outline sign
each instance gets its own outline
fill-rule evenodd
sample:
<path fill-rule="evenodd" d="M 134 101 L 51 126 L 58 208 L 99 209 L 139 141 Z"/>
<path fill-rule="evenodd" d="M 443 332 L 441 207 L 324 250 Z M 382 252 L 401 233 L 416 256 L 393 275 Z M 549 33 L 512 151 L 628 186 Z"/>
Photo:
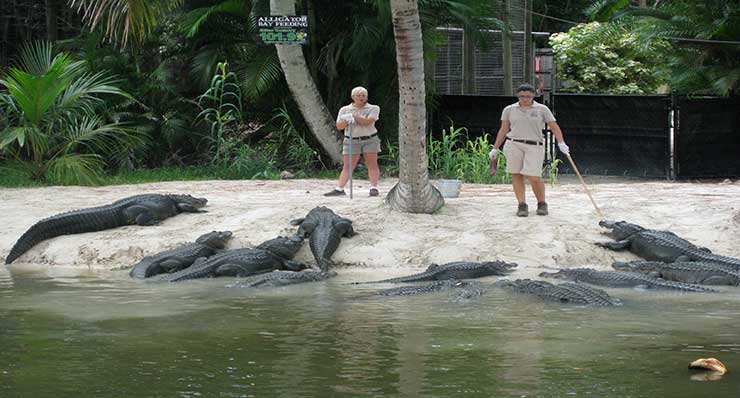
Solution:
<path fill-rule="evenodd" d="M 308 16 L 304 15 L 298 16 L 261 16 L 257 17 L 257 26 L 258 30 L 257 39 L 257 44 L 307 44 L 308 38 Z"/>

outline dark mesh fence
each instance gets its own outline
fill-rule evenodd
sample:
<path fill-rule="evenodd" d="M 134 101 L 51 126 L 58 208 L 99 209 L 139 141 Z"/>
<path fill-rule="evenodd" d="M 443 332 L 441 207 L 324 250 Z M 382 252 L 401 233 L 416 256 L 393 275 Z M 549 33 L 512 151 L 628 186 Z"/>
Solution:
<path fill-rule="evenodd" d="M 573 159 L 582 174 L 619 175 L 645 177 L 669 177 L 670 167 L 670 140 L 669 136 L 671 100 L 669 96 L 658 96 L 555 94 L 553 99 L 557 122 L 563 131 Z M 573 173 L 572 168 L 566 158 L 559 170 L 565 173 Z M 558 157 L 563 158 L 562 154 L 558 153 Z"/>
<path fill-rule="evenodd" d="M 517 102 L 516 97 L 500 96 L 478 96 L 456 95 L 445 95 L 440 97 L 438 105 L 432 115 L 432 134 L 435 138 L 441 136 L 442 129 L 449 131 L 451 123 L 454 123 L 455 128 L 466 127 L 470 138 L 475 138 L 489 133 L 489 142 L 493 142 L 500 125 L 501 113 L 506 106 Z"/>
<path fill-rule="evenodd" d="M 693 99 L 683 98 L 678 99 L 678 128 L 675 135 L 676 178 L 727 177 L 733 177 L 740 176 L 740 97 L 733 98 L 697 98 Z"/>

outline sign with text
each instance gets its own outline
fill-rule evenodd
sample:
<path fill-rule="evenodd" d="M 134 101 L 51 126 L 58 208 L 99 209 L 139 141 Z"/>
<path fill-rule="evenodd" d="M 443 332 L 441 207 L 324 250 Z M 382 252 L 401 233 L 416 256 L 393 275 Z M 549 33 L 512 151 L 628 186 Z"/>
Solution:
<path fill-rule="evenodd" d="M 257 25 L 258 31 L 257 38 L 258 44 L 307 44 L 308 38 L 308 17 L 303 14 L 298 16 L 261 16 L 257 17 Z"/>

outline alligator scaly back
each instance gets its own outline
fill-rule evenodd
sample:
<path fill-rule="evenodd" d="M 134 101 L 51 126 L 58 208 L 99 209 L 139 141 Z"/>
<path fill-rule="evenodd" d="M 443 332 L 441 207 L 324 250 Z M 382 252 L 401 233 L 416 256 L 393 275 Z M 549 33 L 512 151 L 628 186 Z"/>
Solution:
<path fill-rule="evenodd" d="M 456 279 L 470 279 L 491 276 L 505 276 L 513 271 L 517 264 L 500 261 L 482 262 L 470 262 L 462 261 L 460 262 L 454 262 L 441 265 L 433 264 L 428 267 L 424 272 L 407 276 L 377 281 L 355 283 L 355 284 L 372 283 L 396 283 Z"/>
<path fill-rule="evenodd" d="M 59 214 L 41 220 L 28 229 L 17 241 L 6 258 L 5 263 L 9 264 L 40 242 L 58 236 L 105 230 L 130 224 L 151 225 L 184 211 L 197 211 L 208 202 L 203 198 L 195 198 L 189 195 L 144 194 L 128 197 L 107 205 L 72 211 Z"/>

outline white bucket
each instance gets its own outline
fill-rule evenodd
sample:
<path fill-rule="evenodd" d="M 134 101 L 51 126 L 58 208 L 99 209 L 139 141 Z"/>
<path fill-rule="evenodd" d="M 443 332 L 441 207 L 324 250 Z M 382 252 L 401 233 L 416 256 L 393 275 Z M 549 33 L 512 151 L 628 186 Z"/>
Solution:
<path fill-rule="evenodd" d="M 436 181 L 436 185 L 438 189 L 444 198 L 458 198 L 462 182 L 461 180 L 453 179 L 441 179 Z"/>

